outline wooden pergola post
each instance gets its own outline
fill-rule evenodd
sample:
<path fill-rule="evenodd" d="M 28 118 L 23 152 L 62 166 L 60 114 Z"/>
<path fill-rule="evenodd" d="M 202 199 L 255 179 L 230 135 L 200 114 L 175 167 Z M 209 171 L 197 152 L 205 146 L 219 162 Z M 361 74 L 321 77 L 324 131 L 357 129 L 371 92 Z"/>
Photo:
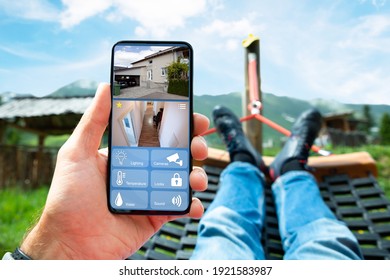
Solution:
<path fill-rule="evenodd" d="M 258 101 L 262 102 L 261 84 L 260 71 L 260 39 L 250 34 L 247 39 L 243 40 L 243 45 L 245 49 L 245 92 L 242 99 L 242 108 L 243 116 L 249 115 L 253 113 L 248 106 L 253 100 L 253 94 L 256 94 L 258 98 Z M 253 119 L 243 123 L 243 127 L 244 131 L 255 149 L 261 153 L 263 148 L 262 141 L 262 123 Z M 250 77 L 249 67 L 251 62 L 256 70 L 255 77 Z M 251 73 L 253 74 L 253 70 Z"/>

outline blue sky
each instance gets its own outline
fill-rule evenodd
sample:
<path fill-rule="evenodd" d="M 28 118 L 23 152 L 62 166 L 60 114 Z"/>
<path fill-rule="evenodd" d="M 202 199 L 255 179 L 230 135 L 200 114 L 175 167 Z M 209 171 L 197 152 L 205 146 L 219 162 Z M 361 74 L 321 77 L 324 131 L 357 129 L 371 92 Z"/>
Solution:
<path fill-rule="evenodd" d="M 51 93 L 60 87 L 80 79 L 108 82 L 111 48 L 116 41 L 128 39 L 181 40 L 188 41 L 193 46 L 195 54 L 194 87 L 195 94 L 222 94 L 244 90 L 244 51 L 241 43 L 251 32 L 261 38 L 261 63 L 262 91 L 305 99 L 323 98 L 349 103 L 390 104 L 390 0 L 325 0 L 321 1 L 257 0 L 238 1 L 230 0 L 204 0 L 192 1 L 170 0 L 144 0 L 140 1 L 118 0 L 20 0 L 14 1 L 0 0 L 0 92 L 9 91 L 34 94 L 39 96 Z"/>

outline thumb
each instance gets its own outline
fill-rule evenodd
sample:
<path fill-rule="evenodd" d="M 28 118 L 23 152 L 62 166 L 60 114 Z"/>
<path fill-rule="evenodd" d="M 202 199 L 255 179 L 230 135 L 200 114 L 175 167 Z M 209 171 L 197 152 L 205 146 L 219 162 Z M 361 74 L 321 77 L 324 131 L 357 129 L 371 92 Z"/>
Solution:
<path fill-rule="evenodd" d="M 87 109 L 83 115 L 79 123 L 69 139 L 69 141 L 73 147 L 77 147 L 79 150 L 88 154 L 95 154 L 99 148 L 101 140 L 107 126 L 111 107 L 110 94 L 110 88 L 109 84 L 100 84 L 97 90 L 94 98 L 91 104 Z"/>

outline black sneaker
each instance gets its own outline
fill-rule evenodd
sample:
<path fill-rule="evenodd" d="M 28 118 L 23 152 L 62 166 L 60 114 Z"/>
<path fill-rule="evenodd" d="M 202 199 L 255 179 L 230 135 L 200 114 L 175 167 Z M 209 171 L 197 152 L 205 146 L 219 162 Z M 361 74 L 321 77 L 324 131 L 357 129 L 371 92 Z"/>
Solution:
<path fill-rule="evenodd" d="M 248 139 L 245 135 L 243 131 L 242 126 L 238 118 L 232 111 L 225 107 L 218 105 L 213 110 L 212 114 L 215 127 L 222 139 L 226 146 L 230 156 L 231 162 L 238 158 L 238 155 L 246 155 L 250 157 L 250 162 L 258 167 L 262 170 L 266 167 L 265 166 L 260 154 L 255 150 Z"/>
<path fill-rule="evenodd" d="M 288 171 L 295 170 L 308 170 L 307 165 L 307 161 L 311 147 L 321 128 L 322 124 L 322 117 L 319 111 L 315 109 L 311 109 L 302 113 L 293 126 L 291 130 L 291 134 L 281 151 L 274 160 L 269 169 L 271 178 L 275 180 L 278 177 Z"/>

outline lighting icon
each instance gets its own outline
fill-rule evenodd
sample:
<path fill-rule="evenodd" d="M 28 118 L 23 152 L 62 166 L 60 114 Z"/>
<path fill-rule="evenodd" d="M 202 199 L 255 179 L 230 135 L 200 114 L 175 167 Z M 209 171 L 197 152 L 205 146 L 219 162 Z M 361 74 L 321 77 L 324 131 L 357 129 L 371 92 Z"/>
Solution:
<path fill-rule="evenodd" d="M 120 150 L 116 152 L 115 158 L 118 159 L 120 165 L 123 165 L 124 160 L 127 158 L 127 154 L 122 150 Z"/>

